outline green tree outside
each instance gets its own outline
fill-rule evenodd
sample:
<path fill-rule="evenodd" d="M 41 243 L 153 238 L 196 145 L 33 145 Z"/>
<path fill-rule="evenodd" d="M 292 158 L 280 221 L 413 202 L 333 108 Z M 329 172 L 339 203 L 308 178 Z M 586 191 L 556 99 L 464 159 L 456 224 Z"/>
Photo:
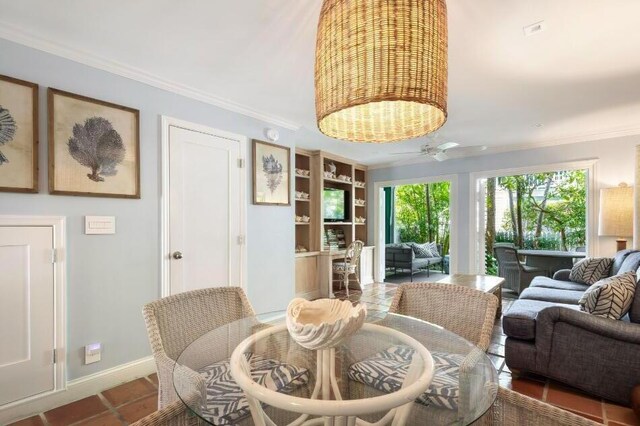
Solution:
<path fill-rule="evenodd" d="M 450 182 L 439 182 L 438 183 L 403 185 L 396 187 L 395 212 L 400 242 L 415 242 L 419 243 L 430 242 L 435 242 L 442 245 L 444 254 L 449 253 L 450 229 L 450 214 L 449 210 L 450 200 Z"/>

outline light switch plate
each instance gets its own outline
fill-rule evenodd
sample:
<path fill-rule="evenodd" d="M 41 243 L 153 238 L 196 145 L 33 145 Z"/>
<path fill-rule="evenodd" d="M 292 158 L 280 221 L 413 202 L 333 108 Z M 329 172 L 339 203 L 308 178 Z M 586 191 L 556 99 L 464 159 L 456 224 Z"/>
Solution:
<path fill-rule="evenodd" d="M 85 364 L 90 364 L 98 362 L 101 360 L 101 350 L 102 348 L 101 343 L 90 344 L 85 346 Z"/>
<path fill-rule="evenodd" d="M 96 235 L 115 234 L 116 232 L 115 216 L 85 216 L 85 234 L 90 235 Z"/>

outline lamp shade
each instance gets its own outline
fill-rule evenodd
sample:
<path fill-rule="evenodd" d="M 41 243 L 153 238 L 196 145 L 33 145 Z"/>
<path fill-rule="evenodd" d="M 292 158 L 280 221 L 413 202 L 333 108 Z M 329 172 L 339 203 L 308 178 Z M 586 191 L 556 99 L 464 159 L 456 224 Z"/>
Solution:
<path fill-rule="evenodd" d="M 422 136 L 438 129 L 445 123 L 447 116 L 447 14 L 445 0 L 324 0 L 321 10 L 317 36 L 315 71 L 316 116 L 319 129 L 322 133 L 335 138 L 359 142 L 389 142 Z"/>
<path fill-rule="evenodd" d="M 633 188 L 625 185 L 620 187 L 600 189 L 599 235 L 602 236 L 629 237 L 633 235 Z"/>

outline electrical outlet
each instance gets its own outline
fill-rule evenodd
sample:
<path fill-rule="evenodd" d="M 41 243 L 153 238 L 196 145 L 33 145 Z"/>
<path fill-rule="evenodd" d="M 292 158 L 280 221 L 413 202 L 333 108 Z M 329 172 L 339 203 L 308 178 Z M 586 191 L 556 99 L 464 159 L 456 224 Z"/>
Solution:
<path fill-rule="evenodd" d="M 85 346 L 85 363 L 86 365 L 98 362 L 101 360 L 101 352 L 102 348 L 101 343 L 90 344 Z"/>

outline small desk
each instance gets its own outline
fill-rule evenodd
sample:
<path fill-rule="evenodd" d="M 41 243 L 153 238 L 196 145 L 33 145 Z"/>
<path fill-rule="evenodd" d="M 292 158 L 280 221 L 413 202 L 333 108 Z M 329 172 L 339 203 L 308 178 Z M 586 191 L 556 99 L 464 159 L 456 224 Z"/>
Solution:
<path fill-rule="evenodd" d="M 333 291 L 333 261 L 336 260 L 344 259 L 346 248 L 337 250 L 321 251 L 319 257 L 319 270 L 320 288 L 321 296 L 331 298 L 335 297 Z M 373 283 L 374 246 L 365 246 L 362 251 L 360 261 L 360 267 L 359 276 L 361 286 Z M 362 288 L 353 288 L 357 290 L 362 290 Z"/>
<path fill-rule="evenodd" d="M 528 266 L 536 267 L 546 269 L 549 277 L 553 277 L 553 274 L 559 270 L 564 269 L 570 269 L 573 267 L 574 259 L 579 259 L 587 257 L 585 252 L 573 252 L 549 250 L 518 250 L 518 254 L 526 257 L 525 264 Z"/>
<path fill-rule="evenodd" d="M 502 313 L 502 286 L 505 282 L 504 278 L 495 276 L 464 274 L 453 274 L 438 281 L 438 283 L 453 284 L 471 288 L 495 295 L 498 299 L 497 317 L 499 318 Z"/>

